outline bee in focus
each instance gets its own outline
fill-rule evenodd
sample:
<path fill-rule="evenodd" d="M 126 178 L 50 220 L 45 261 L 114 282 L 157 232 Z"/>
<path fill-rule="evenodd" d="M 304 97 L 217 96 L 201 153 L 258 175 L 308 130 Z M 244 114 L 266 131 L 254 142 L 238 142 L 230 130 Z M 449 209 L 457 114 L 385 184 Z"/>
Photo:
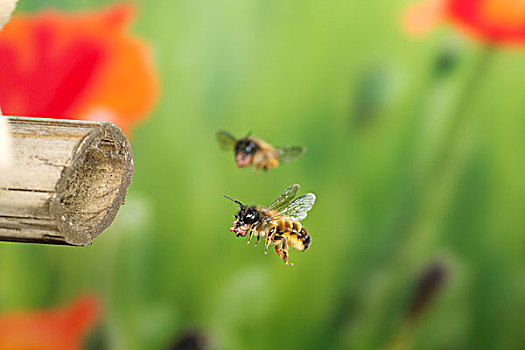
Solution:
<path fill-rule="evenodd" d="M 243 168 L 251 165 L 254 170 L 262 169 L 266 170 L 277 167 L 281 163 L 286 163 L 297 157 L 306 151 L 306 147 L 300 146 L 291 146 L 276 148 L 264 141 L 260 139 L 252 137 L 248 134 L 245 138 L 237 139 L 233 136 L 225 131 L 219 130 L 216 134 L 217 139 L 222 148 L 226 150 L 234 149 L 236 163 L 239 168 Z"/>
<path fill-rule="evenodd" d="M 235 232 L 237 237 L 244 237 L 248 234 L 248 245 L 254 235 L 257 239 L 255 245 L 256 247 L 262 237 L 265 237 L 265 254 L 267 254 L 269 244 L 272 243 L 278 256 L 283 259 L 287 265 L 294 265 L 289 260 L 288 250 L 290 246 L 298 250 L 304 251 L 310 247 L 311 239 L 306 228 L 299 222 L 306 218 L 308 212 L 314 204 L 316 197 L 313 193 L 307 193 L 293 200 L 297 193 L 300 186 L 296 183 L 288 188 L 271 204 L 267 207 L 257 206 L 245 206 L 240 202 L 227 196 L 224 196 L 239 205 L 240 209 L 235 215 L 235 220 L 229 231 Z"/>

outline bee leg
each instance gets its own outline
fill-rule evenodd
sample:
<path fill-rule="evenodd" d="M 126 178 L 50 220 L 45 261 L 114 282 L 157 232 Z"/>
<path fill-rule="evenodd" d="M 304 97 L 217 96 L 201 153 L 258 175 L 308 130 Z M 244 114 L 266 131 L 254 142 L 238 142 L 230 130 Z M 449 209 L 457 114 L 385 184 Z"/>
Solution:
<path fill-rule="evenodd" d="M 249 245 L 252 237 L 253 232 L 254 231 L 250 229 L 250 231 L 248 237 L 247 245 Z"/>
<path fill-rule="evenodd" d="M 255 248 L 257 246 L 260 240 L 260 236 L 258 234 L 257 239 L 257 241 L 255 243 Z"/>
<path fill-rule="evenodd" d="M 290 263 L 288 259 L 288 246 L 286 242 L 286 240 L 283 236 L 283 238 L 281 238 L 282 242 L 280 248 L 278 244 L 274 246 L 276 252 L 281 259 L 288 265 L 293 266 L 293 263 Z"/>
<path fill-rule="evenodd" d="M 268 251 L 268 247 L 270 242 L 270 237 L 269 234 L 266 238 L 265 243 L 265 253 L 266 255 Z M 273 238 L 273 235 L 272 236 Z"/>
<path fill-rule="evenodd" d="M 265 253 L 266 255 L 268 251 L 268 247 L 271 241 L 273 241 L 274 237 L 274 236 L 273 232 L 272 234 L 267 236 L 266 238 L 265 245 Z"/>
<path fill-rule="evenodd" d="M 280 258 L 284 260 L 283 251 L 281 247 L 278 246 L 280 245 L 275 245 L 274 248 L 277 254 Z"/>
<path fill-rule="evenodd" d="M 273 240 L 276 228 L 274 227 L 271 229 L 270 229 L 266 237 L 265 246 L 265 253 L 266 255 L 268 251 L 268 247 L 271 241 Z"/>
<path fill-rule="evenodd" d="M 283 259 L 286 264 L 289 265 L 293 266 L 293 263 L 290 263 L 288 259 L 288 246 L 286 242 L 286 239 L 283 237 L 282 247 L 281 247 L 283 254 Z"/>

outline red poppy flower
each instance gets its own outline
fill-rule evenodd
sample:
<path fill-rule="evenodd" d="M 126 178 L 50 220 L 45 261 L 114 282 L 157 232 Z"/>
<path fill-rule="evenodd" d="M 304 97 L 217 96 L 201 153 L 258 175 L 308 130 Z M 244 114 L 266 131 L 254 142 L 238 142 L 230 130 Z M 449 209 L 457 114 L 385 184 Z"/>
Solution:
<path fill-rule="evenodd" d="M 87 296 L 79 298 L 71 304 L 63 308 L 52 310 L 32 312 L 16 312 L 0 315 L 0 349 L 10 350 L 17 349 L 46 350 L 70 350 L 81 349 L 83 339 L 86 334 L 94 325 L 98 316 L 98 303 L 93 297 Z"/>
<path fill-rule="evenodd" d="M 446 20 L 484 42 L 517 45 L 525 45 L 525 0 L 425 0 L 411 5 L 405 14 L 403 23 L 408 32 L 415 34 L 422 34 L 426 32 L 442 20 Z"/>
<path fill-rule="evenodd" d="M 151 109 L 157 96 L 157 81 L 145 45 L 127 33 L 133 10 L 130 6 L 122 4 L 103 10 L 71 14 L 50 10 L 31 15 L 15 15 L 0 33 L 0 105 L 4 115 L 33 116 L 90 120 L 103 120 L 115 123 L 125 131 L 143 119 Z"/>

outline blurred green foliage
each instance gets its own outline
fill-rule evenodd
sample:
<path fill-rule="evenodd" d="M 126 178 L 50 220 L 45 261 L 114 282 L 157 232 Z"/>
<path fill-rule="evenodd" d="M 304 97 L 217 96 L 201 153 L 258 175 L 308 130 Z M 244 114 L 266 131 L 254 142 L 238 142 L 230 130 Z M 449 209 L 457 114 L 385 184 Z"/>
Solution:
<path fill-rule="evenodd" d="M 484 49 L 446 29 L 418 41 L 404 36 L 398 23 L 406 1 L 366 1 L 186 0 L 182 1 L 140 1 L 133 31 L 149 43 L 161 78 L 162 98 L 150 119 L 137 129 L 132 139 L 136 167 L 127 202 L 112 227 L 87 248 L 76 248 L 3 243 L 0 247 L 0 309 L 34 308 L 60 303 L 83 291 L 94 291 L 104 300 L 104 319 L 88 344 L 94 349 L 167 349 L 186 329 L 199 329 L 214 349 L 385 349 L 402 331 L 420 271 L 436 260 L 447 266 L 448 277 L 408 335 L 415 349 L 516 349 L 525 347 L 522 323 L 525 313 L 525 217 L 522 212 L 525 195 L 525 106 L 523 97 L 524 53 L 517 50 L 495 52 L 472 88 L 467 84 Z M 314 240 L 308 252 L 291 251 L 292 269 L 273 254 L 264 255 L 262 246 L 255 248 L 228 232 L 236 207 L 222 197 L 224 193 L 249 204 L 268 204 L 293 182 L 301 184 L 301 194 L 312 190 L 319 199 L 304 223 Z M 218 128 L 240 136 L 250 131 L 276 145 L 305 144 L 309 152 L 293 162 L 264 174 L 234 167 L 233 154 L 220 152 L 213 135 Z M 50 5 L 69 10 L 91 9 L 107 1 L 21 1 L 18 11 L 34 11 Z M 354 122 L 361 102 L 374 113 L 364 126 Z M 359 84 L 373 67 L 380 76 L 363 92 Z M 440 62 L 452 36 L 457 44 L 452 61 Z M 455 124 L 457 104 L 465 102 L 460 123 Z M 459 101 L 465 88 L 472 89 L 466 102 Z"/>

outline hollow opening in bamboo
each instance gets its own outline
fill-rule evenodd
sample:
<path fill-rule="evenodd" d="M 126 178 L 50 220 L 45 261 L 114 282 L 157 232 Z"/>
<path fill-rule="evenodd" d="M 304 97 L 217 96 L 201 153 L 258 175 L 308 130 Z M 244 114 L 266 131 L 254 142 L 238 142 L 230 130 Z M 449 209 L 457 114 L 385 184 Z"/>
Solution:
<path fill-rule="evenodd" d="M 85 156 L 84 162 L 81 165 L 71 176 L 69 180 L 69 184 L 63 193 L 59 194 L 59 199 L 62 216 L 60 219 L 76 229 L 77 234 L 90 236 L 92 229 L 98 225 L 103 221 L 108 209 L 114 201 L 122 184 L 124 165 L 123 159 L 118 157 L 118 152 L 113 141 L 102 140 L 97 146 L 92 146 Z"/>

